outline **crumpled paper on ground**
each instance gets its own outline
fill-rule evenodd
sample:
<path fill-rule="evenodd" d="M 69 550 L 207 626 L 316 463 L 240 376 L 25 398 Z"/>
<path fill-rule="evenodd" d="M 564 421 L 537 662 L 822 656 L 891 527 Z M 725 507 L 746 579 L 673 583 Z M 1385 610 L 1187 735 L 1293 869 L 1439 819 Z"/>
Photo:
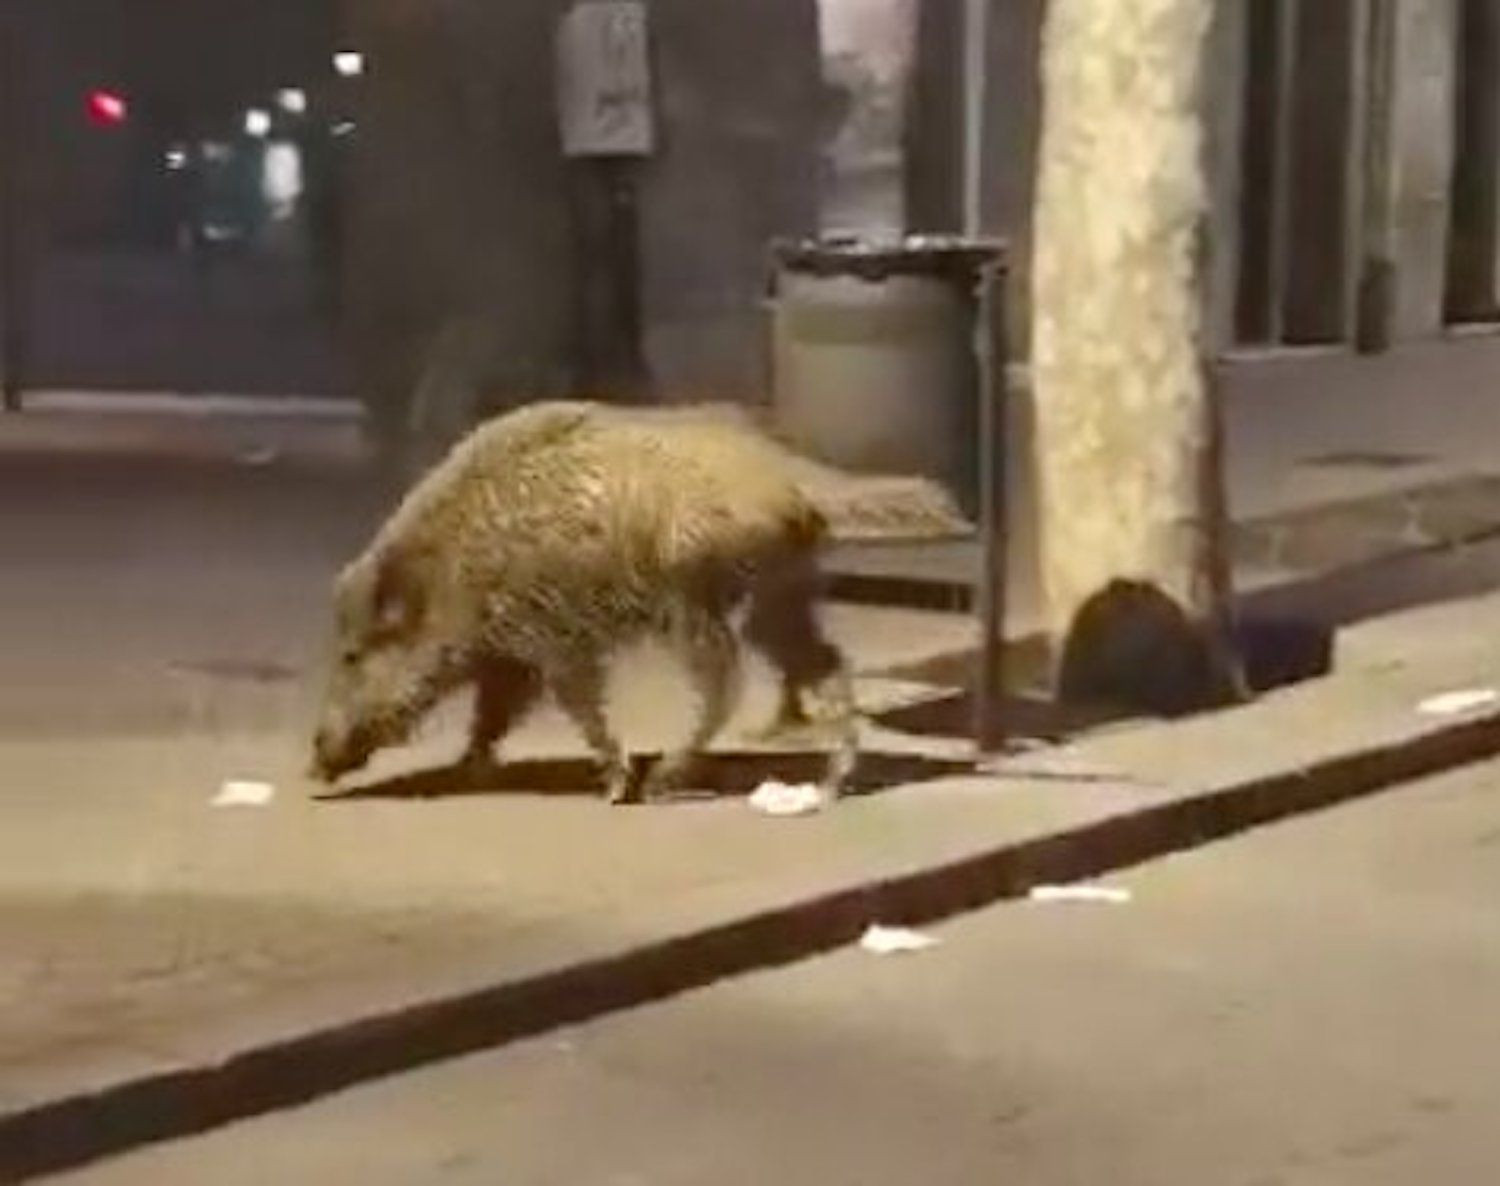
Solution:
<path fill-rule="evenodd" d="M 771 816 L 792 816 L 816 813 L 826 807 L 827 797 L 815 783 L 791 784 L 771 780 L 761 784 L 749 798 L 750 807 Z"/>
<path fill-rule="evenodd" d="M 876 924 L 868 927 L 858 942 L 861 948 L 874 954 L 884 955 L 910 953 L 925 950 L 940 942 L 931 936 L 908 928 L 883 926 Z"/>
<path fill-rule="evenodd" d="M 257 807 L 269 805 L 275 795 L 275 787 L 269 783 L 245 780 L 228 780 L 222 783 L 218 793 L 211 802 L 212 807 Z"/>
<path fill-rule="evenodd" d="M 1500 692 L 1493 688 L 1476 688 L 1452 691 L 1432 696 L 1422 701 L 1418 706 L 1418 711 L 1424 715 L 1433 716 L 1456 716 L 1494 705 L 1500 701 Z"/>
<path fill-rule="evenodd" d="M 1124 888 L 1085 884 L 1045 885 L 1032 887 L 1027 895 L 1032 901 L 1048 903 L 1084 903 L 1127 904 L 1133 899 L 1131 891 Z"/>

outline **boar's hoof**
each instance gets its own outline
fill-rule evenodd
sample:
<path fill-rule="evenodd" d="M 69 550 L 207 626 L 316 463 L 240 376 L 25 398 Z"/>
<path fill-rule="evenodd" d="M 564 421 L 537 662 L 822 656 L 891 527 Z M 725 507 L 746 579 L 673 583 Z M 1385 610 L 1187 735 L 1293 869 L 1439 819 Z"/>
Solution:
<path fill-rule="evenodd" d="M 489 749 L 470 749 L 465 752 L 458 763 L 458 773 L 466 784 L 473 786 L 480 785 L 500 773 L 501 764 Z"/>
<path fill-rule="evenodd" d="M 680 756 L 664 758 L 646 775 L 640 797 L 644 801 L 651 801 L 681 790 L 692 768 L 691 760 Z"/>
<path fill-rule="evenodd" d="M 608 804 L 616 806 L 636 804 L 643 802 L 644 796 L 641 787 L 633 781 L 628 771 L 610 772 L 606 780 L 605 797 Z"/>

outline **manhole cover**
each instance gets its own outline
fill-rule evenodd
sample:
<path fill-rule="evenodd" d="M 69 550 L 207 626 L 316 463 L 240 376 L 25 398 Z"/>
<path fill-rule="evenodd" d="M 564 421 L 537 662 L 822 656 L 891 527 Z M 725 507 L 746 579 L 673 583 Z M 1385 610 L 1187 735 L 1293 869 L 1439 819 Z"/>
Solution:
<path fill-rule="evenodd" d="M 1431 462 L 1433 458 L 1427 455 L 1380 451 L 1344 451 L 1321 454 L 1303 459 L 1300 464 L 1307 467 L 1387 470 L 1413 467 Z"/>
<path fill-rule="evenodd" d="M 176 671 L 218 679 L 242 682 L 273 683 L 290 681 L 298 675 L 297 669 L 286 665 L 267 661 L 228 658 L 174 663 L 170 666 Z"/>

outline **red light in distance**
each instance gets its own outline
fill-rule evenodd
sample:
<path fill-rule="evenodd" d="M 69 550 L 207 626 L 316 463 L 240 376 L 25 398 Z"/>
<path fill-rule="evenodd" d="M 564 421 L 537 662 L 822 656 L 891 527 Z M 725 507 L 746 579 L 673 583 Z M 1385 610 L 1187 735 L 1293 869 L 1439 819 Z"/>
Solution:
<path fill-rule="evenodd" d="M 86 99 L 86 110 L 91 122 L 99 126 L 114 126 L 124 123 L 128 115 L 128 103 L 122 95 L 108 90 L 94 90 L 89 93 Z"/>

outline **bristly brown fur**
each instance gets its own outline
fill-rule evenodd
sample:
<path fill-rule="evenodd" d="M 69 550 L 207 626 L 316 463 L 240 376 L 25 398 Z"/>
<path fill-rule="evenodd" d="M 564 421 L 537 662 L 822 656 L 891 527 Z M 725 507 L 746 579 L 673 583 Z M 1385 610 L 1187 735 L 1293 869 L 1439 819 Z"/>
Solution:
<path fill-rule="evenodd" d="M 604 677 L 611 652 L 645 634 L 663 637 L 680 651 L 701 701 L 701 718 L 685 747 L 662 762 L 649 790 L 673 782 L 722 726 L 732 706 L 738 651 L 726 617 L 739 602 L 751 603 L 747 635 L 783 672 L 781 724 L 801 719 L 803 692 L 825 694 L 839 735 L 827 774 L 831 791 L 848 777 L 855 753 L 854 713 L 846 664 L 816 625 L 817 557 L 827 537 L 828 521 L 781 464 L 778 447 L 750 426 L 708 418 L 657 419 L 620 414 L 581 401 L 535 404 L 480 425 L 414 486 L 366 550 L 338 580 L 341 662 L 331 682 L 318 738 L 316 767 L 328 778 L 358 766 L 377 749 L 399 743 L 440 695 L 469 680 L 480 690 L 469 756 L 481 761 L 543 686 L 551 690 L 600 758 L 612 799 L 627 797 L 625 758 L 603 715 Z"/>
<path fill-rule="evenodd" d="M 599 415 L 648 424 L 715 424 L 739 429 L 766 451 L 767 461 L 781 469 L 828 521 L 831 539 L 839 542 L 949 538 L 971 535 L 977 528 L 962 512 L 948 490 L 930 478 L 913 475 L 856 473 L 817 461 L 792 447 L 743 405 L 726 403 L 683 404 L 658 407 L 619 407 L 579 401 L 568 406 Z"/>

